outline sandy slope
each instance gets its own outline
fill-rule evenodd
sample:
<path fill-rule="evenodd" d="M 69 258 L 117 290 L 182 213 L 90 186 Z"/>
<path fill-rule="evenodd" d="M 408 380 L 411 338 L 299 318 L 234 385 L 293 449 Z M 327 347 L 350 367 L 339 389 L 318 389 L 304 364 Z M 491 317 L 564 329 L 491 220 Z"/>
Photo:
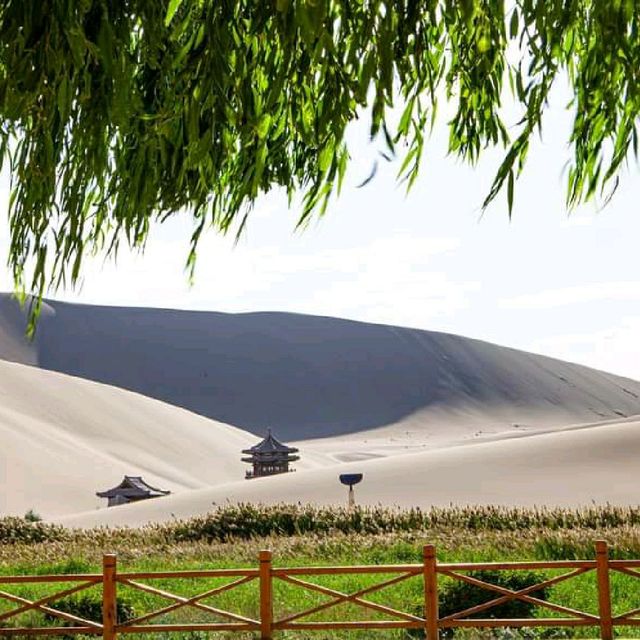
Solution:
<path fill-rule="evenodd" d="M 383 437 L 386 451 L 420 443 L 426 446 L 511 429 L 592 421 L 640 414 L 640 383 L 572 364 L 453 335 L 328 318 L 281 313 L 232 314 L 66 304 L 50 300 L 40 325 L 36 345 L 23 344 L 20 337 L 20 313 L 12 299 L 0 295 L 0 357 L 130 389 L 259 434 L 271 425 L 284 441 L 354 435 L 358 454 L 364 439 Z M 342 455 L 330 445 L 328 453 Z"/>
<path fill-rule="evenodd" d="M 182 409 L 117 388 L 27 366 L 0 361 L 0 514 L 22 514 L 31 507 L 44 516 L 95 508 L 105 502 L 95 497 L 95 491 L 108 488 L 119 482 L 124 474 L 141 475 L 152 484 L 174 491 L 203 487 L 244 477 L 245 466 L 240 460 L 240 450 L 255 443 L 255 436 L 229 426 L 212 421 Z M 314 464 L 310 454 L 302 464 L 302 468 Z"/>
<path fill-rule="evenodd" d="M 67 517 L 61 520 L 65 525 L 85 527 L 97 525 L 140 525 L 150 521 L 165 521 L 174 518 L 183 518 L 211 510 L 213 504 L 223 504 L 227 501 L 281 502 L 345 503 L 345 489 L 337 481 L 338 473 L 348 471 L 364 472 L 365 477 L 356 494 L 358 503 L 413 506 L 461 504 L 544 505 L 587 505 L 593 503 L 638 504 L 637 480 L 640 475 L 640 420 L 636 419 L 476 444 L 343 465 L 258 480 L 231 483 L 210 489 L 196 490 L 156 500 Z"/>
<path fill-rule="evenodd" d="M 142 521 L 200 512 L 227 499 L 339 501 L 345 496 L 335 480 L 340 469 L 362 469 L 368 475 L 360 495 L 363 501 L 421 505 L 454 502 L 578 502 L 593 499 L 631 500 L 628 481 L 598 487 L 596 479 L 635 473 L 636 423 L 631 422 L 522 438 L 542 428 L 557 430 L 571 424 L 640 414 L 640 383 L 575 365 L 453 335 L 318 317 L 273 313 L 233 314 L 99 307 L 47 302 L 35 343 L 23 340 L 24 317 L 13 300 L 0 294 L 0 358 L 25 364 L 0 363 L 0 513 L 23 513 L 31 507 L 48 518 L 94 509 L 101 504 L 94 491 L 113 486 L 124 474 L 139 475 L 177 495 L 134 507 L 97 512 L 77 522 Z M 246 483 L 239 451 L 257 441 L 251 434 L 220 422 L 240 425 L 261 433 L 270 425 L 281 439 L 298 441 L 302 456 L 296 474 Z"/>

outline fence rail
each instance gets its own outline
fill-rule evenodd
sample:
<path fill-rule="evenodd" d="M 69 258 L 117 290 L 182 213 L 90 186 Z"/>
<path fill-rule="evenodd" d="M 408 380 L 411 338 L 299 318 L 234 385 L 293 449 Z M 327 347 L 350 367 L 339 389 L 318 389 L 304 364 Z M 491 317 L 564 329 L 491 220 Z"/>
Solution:
<path fill-rule="evenodd" d="M 612 615 L 610 577 L 613 572 L 640 578 L 640 560 L 610 560 L 606 543 L 598 540 L 595 546 L 595 560 L 529 562 L 437 563 L 435 546 L 425 546 L 422 564 L 306 567 L 281 568 L 272 566 L 271 551 L 261 551 L 256 568 L 153 572 L 118 572 L 116 555 L 103 556 L 103 571 L 99 574 L 72 574 L 44 576 L 0 576 L 0 600 L 18 605 L 0 615 L 0 636 L 36 635 L 92 635 L 114 640 L 120 635 L 188 631 L 222 631 L 253 632 L 264 640 L 269 640 L 282 630 L 314 631 L 357 629 L 423 629 L 427 640 L 437 640 L 441 629 L 461 627 L 599 627 L 601 639 L 612 640 L 615 626 L 640 626 L 640 607 L 618 615 Z M 594 573 L 597 592 L 597 614 L 581 611 L 536 597 L 535 592 L 589 573 Z M 495 597 L 487 602 L 444 616 L 438 613 L 438 580 L 440 576 L 474 585 L 491 592 Z M 413 578 L 421 578 L 424 603 L 421 615 L 372 600 L 370 596 L 383 589 Z M 484 571 L 555 570 L 564 572 L 519 590 L 510 589 L 479 579 L 473 572 Z M 122 587 L 139 591 L 167 601 L 166 605 L 122 622 L 117 621 L 117 591 Z M 257 584 L 257 617 L 250 617 L 203 602 L 252 582 Z M 90 620 L 54 607 L 59 599 L 97 587 L 102 589 L 102 615 L 99 621 Z M 284 583 L 289 587 L 320 594 L 329 598 L 320 604 L 285 614 L 274 609 L 274 583 Z M 523 601 L 561 616 L 518 619 L 472 617 L 510 601 Z M 227 582 L 187 597 L 145 583 L 159 579 L 194 581 L 200 579 L 223 579 Z M 315 576 L 378 575 L 383 576 L 379 581 L 351 592 L 344 592 L 313 582 Z M 366 618 L 355 620 L 308 620 L 315 615 L 344 604 L 355 605 L 361 611 L 385 615 L 387 619 Z M 40 598 L 31 600 L 5 591 L 5 585 L 39 584 L 74 584 Z M 6 626 L 6 622 L 33 610 L 70 625 L 32 627 Z M 170 613 L 188 608 L 215 617 L 215 621 L 184 624 L 153 621 Z"/>

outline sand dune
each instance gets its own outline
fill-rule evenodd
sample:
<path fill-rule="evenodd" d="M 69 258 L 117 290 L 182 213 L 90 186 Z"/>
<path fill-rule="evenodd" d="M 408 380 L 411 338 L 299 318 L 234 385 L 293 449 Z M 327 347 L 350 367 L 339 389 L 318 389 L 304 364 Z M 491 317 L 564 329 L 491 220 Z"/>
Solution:
<path fill-rule="evenodd" d="M 368 503 L 419 505 L 477 502 L 574 504 L 593 500 L 632 501 L 640 423 L 634 420 L 571 430 L 565 426 L 640 414 L 640 383 L 572 364 L 452 335 L 319 317 L 274 313 L 234 314 L 100 307 L 47 302 L 34 343 L 23 339 L 24 316 L 13 299 L 0 295 L 0 358 L 0 383 L 0 512 L 21 514 L 31 507 L 49 519 L 86 511 L 90 514 L 71 518 L 70 523 L 135 523 L 197 513 L 228 500 L 341 502 L 345 493 L 335 480 L 340 470 L 362 470 L 367 474 L 358 499 Z M 261 434 L 270 425 L 281 439 L 297 443 L 302 453 L 296 474 L 244 482 L 244 468 L 239 452 L 257 440 L 237 425 Z M 173 496 L 129 507 L 96 511 L 101 502 L 94 492 L 115 485 L 124 474 L 143 475 L 150 483 L 175 492 Z M 543 427 L 553 433 L 533 435 Z"/>
<path fill-rule="evenodd" d="M 95 508 L 105 502 L 95 497 L 95 491 L 111 487 L 125 475 L 142 475 L 152 484 L 175 491 L 204 487 L 244 477 L 245 466 L 240 460 L 240 450 L 255 443 L 256 437 L 236 428 L 212 421 L 182 409 L 124 390 L 36 368 L 0 361 L 0 514 L 24 514 L 29 507 L 46 516 Z M 311 465 L 311 455 L 301 465 Z"/>
<path fill-rule="evenodd" d="M 638 504 L 637 479 L 640 475 L 640 420 L 636 419 L 491 442 L 341 465 L 258 480 L 231 483 L 210 489 L 201 489 L 151 501 L 72 516 L 60 519 L 65 525 L 82 527 L 127 525 L 132 526 L 190 516 L 210 511 L 212 506 L 232 502 L 309 502 L 319 504 L 345 504 L 346 489 L 338 483 L 337 474 L 347 471 L 364 472 L 364 481 L 355 489 L 359 504 L 377 504 L 428 507 L 432 505 L 469 504 L 577 506 L 594 503 Z"/>
<path fill-rule="evenodd" d="M 271 425 L 284 440 L 353 436 L 360 440 L 378 436 L 395 439 L 398 447 L 410 446 L 418 439 L 428 446 L 450 440 L 513 429 L 514 422 L 526 428 L 584 422 L 640 414 L 640 383 L 572 364 L 453 335 L 328 318 L 282 313 L 232 314 L 155 309 L 103 307 L 48 301 L 35 344 L 25 344 L 20 337 L 20 313 L 14 301 L 6 295 L 0 298 L 0 328 L 9 338 L 0 340 L 0 357 L 129 389 L 261 435 Z"/>

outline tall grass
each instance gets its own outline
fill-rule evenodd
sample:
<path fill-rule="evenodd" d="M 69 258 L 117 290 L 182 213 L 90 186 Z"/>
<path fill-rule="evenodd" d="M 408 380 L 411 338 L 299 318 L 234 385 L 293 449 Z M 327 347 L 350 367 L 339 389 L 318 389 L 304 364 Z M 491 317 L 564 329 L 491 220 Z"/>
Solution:
<path fill-rule="evenodd" d="M 383 507 L 362 507 L 351 510 L 343 508 L 294 505 L 256 506 L 249 503 L 219 509 L 207 515 L 158 527 L 155 532 L 174 541 L 213 540 L 222 541 L 232 538 L 248 539 L 257 536 L 289 536 L 310 534 L 351 533 L 371 535 L 447 528 L 474 531 L 516 531 L 533 529 L 564 530 L 577 528 L 598 530 L 640 525 L 640 507 L 592 507 L 575 510 L 540 508 L 529 509 L 486 506 L 437 508 L 422 510 L 418 508 L 402 509 Z"/>
<path fill-rule="evenodd" d="M 12 517 L 0 518 L 0 544 L 82 541 L 103 543 L 109 540 L 125 537 L 129 540 L 155 544 L 180 544 L 185 542 L 243 540 L 272 536 L 280 537 L 345 534 L 376 535 L 436 530 L 464 530 L 470 533 L 530 531 L 534 529 L 548 531 L 591 530 L 595 532 L 617 528 L 640 526 L 640 507 L 595 506 L 576 510 L 541 508 L 516 508 L 485 506 L 434 508 L 428 510 L 379 507 L 358 507 L 352 510 L 343 508 L 282 504 L 271 506 L 242 504 L 220 507 L 206 515 L 133 529 L 125 528 L 98 528 L 90 530 L 75 530 L 41 522 L 30 522 L 22 518 Z"/>

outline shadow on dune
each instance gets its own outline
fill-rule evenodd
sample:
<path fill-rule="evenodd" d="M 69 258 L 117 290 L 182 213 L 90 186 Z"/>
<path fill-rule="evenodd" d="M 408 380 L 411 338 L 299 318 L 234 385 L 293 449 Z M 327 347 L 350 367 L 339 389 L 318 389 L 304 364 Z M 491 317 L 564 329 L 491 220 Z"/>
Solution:
<path fill-rule="evenodd" d="M 231 314 L 136 308 L 99 307 L 50 301 L 40 323 L 36 344 L 23 345 L 15 302 L 5 295 L 0 301 L 0 357 L 126 388 L 257 433 L 263 433 L 267 425 L 273 426 L 281 439 L 300 439 L 351 433 L 390 424 L 431 406 L 439 409 L 508 407 L 564 413 L 587 419 L 640 413 L 640 383 L 576 365 L 447 334 L 320 317 L 281 313 Z"/>

